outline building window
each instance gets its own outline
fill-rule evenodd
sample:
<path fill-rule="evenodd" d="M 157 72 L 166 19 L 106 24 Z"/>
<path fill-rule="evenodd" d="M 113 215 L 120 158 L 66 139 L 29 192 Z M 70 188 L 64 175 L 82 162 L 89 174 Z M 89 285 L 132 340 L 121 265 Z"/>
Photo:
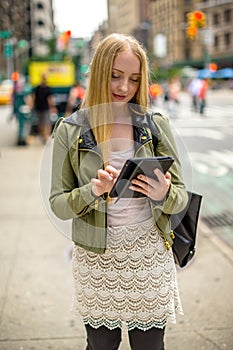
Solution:
<path fill-rule="evenodd" d="M 228 9 L 224 11 L 224 20 L 226 23 L 230 23 L 232 20 L 232 10 L 230 9 Z"/>
<path fill-rule="evenodd" d="M 36 4 L 37 9 L 43 9 L 44 7 L 43 3 L 39 2 Z"/>
<path fill-rule="evenodd" d="M 216 12 L 213 16 L 213 23 L 214 25 L 218 25 L 220 21 L 220 15 L 217 13 Z"/>
<path fill-rule="evenodd" d="M 216 36 L 214 38 L 214 45 L 215 49 L 218 49 L 219 43 L 219 38 L 220 37 Z"/>
<path fill-rule="evenodd" d="M 224 34 L 224 39 L 225 45 L 228 49 L 230 47 L 231 41 L 231 36 L 229 32 Z"/>
<path fill-rule="evenodd" d="M 43 20 L 38 20 L 37 23 L 38 26 L 44 26 L 45 25 Z"/>
<path fill-rule="evenodd" d="M 46 41 L 45 40 L 43 36 L 39 36 L 38 38 L 38 42 L 41 44 L 42 44 Z"/>

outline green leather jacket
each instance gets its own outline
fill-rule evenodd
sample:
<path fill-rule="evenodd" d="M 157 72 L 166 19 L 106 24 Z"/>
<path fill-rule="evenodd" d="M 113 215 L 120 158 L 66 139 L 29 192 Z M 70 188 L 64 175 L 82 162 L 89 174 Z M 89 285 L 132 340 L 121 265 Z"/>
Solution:
<path fill-rule="evenodd" d="M 107 194 L 100 197 L 94 196 L 91 190 L 91 179 L 97 177 L 97 170 L 103 167 L 103 161 L 94 137 L 88 123 L 83 110 L 80 110 L 69 117 L 60 119 L 54 129 L 54 136 L 51 191 L 50 198 L 51 207 L 56 216 L 63 220 L 73 219 L 72 224 L 72 240 L 78 245 L 88 250 L 98 253 L 104 253 L 106 248 L 107 232 Z M 183 210 L 187 204 L 188 198 L 182 177 L 180 163 L 174 140 L 167 117 L 155 114 L 153 117 L 158 129 L 158 144 L 156 150 L 156 155 L 160 156 L 169 155 L 173 157 L 175 161 L 169 170 L 172 176 L 172 182 L 167 196 L 165 201 L 158 203 L 149 199 L 152 213 L 156 226 L 163 237 L 166 246 L 169 250 L 173 242 L 173 236 L 169 217 L 171 213 L 177 213 Z M 149 157 L 154 155 L 151 133 L 148 129 L 145 117 L 132 115 L 133 126 L 134 130 L 135 150 L 135 157 Z"/>

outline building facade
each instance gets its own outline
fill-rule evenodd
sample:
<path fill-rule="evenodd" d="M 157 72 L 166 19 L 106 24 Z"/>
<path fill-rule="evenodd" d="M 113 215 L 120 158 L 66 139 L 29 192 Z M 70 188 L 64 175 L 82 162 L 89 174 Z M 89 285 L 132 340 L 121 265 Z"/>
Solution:
<path fill-rule="evenodd" d="M 209 0 L 205 1 L 193 0 L 151 0 L 151 32 L 150 49 L 153 54 L 155 65 L 178 66 L 189 65 L 198 68 L 203 68 L 207 66 L 210 61 L 215 61 L 219 68 L 227 66 L 232 68 L 233 60 L 233 28 L 232 24 L 233 14 L 233 1 L 229 0 Z M 193 40 L 187 37 L 186 31 L 188 26 L 187 21 L 187 14 L 195 11 L 200 11 L 204 13 L 206 20 L 206 24 L 204 28 L 199 28 L 197 34 Z M 162 50 L 163 54 L 160 54 L 160 49 L 161 42 L 164 47 Z M 160 38 L 164 40 L 156 40 Z"/>
<path fill-rule="evenodd" d="M 207 19 L 206 42 L 210 58 L 217 62 L 219 67 L 233 67 L 233 6 L 233 0 L 210 0 L 198 3 L 198 7 L 207 14 Z"/>
<path fill-rule="evenodd" d="M 132 33 L 139 23 L 140 19 L 140 0 L 127 0 L 129 1 L 121 0 L 108 0 L 108 32 L 111 33 L 115 32 L 118 33 L 123 33 L 127 34 Z"/>
<path fill-rule="evenodd" d="M 54 35 L 54 28 L 53 13 L 52 0 L 1 0 L 0 5 L 0 32 L 1 36 L 0 41 L 0 75 L 9 77 L 13 70 L 21 70 L 22 57 L 37 55 L 45 55 L 47 52 L 47 46 L 44 42 L 49 39 Z M 4 33 L 8 33 L 8 37 L 4 37 Z"/>
<path fill-rule="evenodd" d="M 47 45 L 44 45 L 43 42 L 50 39 L 54 36 L 54 30 L 53 11 L 53 7 L 52 0 L 31 0 L 31 23 L 32 23 L 31 27 L 32 51 L 34 55 L 46 55 L 48 52 Z"/>
<path fill-rule="evenodd" d="M 123 0 L 108 0 L 108 18 L 107 27 L 100 37 L 113 32 L 131 34 L 137 37 L 147 48 L 154 66 L 164 66 L 168 67 L 189 65 L 198 68 L 203 68 L 207 66 L 210 61 L 215 61 L 219 68 L 233 66 L 233 28 L 232 24 L 233 14 L 233 0 L 227 0 L 130 0 L 126 2 Z M 187 37 L 187 14 L 195 11 L 202 11 L 206 19 L 206 24 L 204 28 L 199 28 L 197 34 L 193 40 Z"/>
<path fill-rule="evenodd" d="M 127 0 L 129 1 L 121 0 L 108 0 L 108 26 L 107 30 L 108 34 L 113 33 L 120 33 L 133 35 L 144 44 L 146 48 L 148 48 L 149 42 L 149 32 L 151 24 L 150 21 L 150 0 Z"/>

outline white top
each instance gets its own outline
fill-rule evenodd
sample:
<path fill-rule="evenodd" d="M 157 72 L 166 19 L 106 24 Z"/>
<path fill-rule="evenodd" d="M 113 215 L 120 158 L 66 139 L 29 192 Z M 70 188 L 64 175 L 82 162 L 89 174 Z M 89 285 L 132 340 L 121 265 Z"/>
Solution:
<path fill-rule="evenodd" d="M 110 200 L 108 204 L 108 226 L 122 226 L 130 224 L 135 223 L 143 222 L 151 217 L 151 209 L 147 197 L 143 197 L 139 198 L 122 198 L 115 204 L 116 199 Z M 130 149 L 119 151 L 110 152 L 109 157 L 109 164 L 119 170 L 122 168 L 126 160 L 134 156 L 134 148 L 133 145 Z"/>

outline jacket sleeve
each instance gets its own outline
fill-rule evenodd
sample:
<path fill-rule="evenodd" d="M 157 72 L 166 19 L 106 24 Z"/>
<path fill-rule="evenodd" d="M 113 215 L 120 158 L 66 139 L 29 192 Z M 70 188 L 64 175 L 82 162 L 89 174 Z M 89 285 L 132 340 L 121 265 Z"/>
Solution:
<path fill-rule="evenodd" d="M 49 201 L 50 201 L 51 208 L 55 215 L 61 219 L 66 220 L 82 216 L 94 209 L 97 201 L 102 199 L 93 195 L 91 189 L 91 182 L 79 188 L 78 180 L 72 165 L 70 157 L 70 147 L 74 147 L 73 142 L 68 141 L 73 137 L 67 134 L 67 123 L 60 122 L 54 133 L 53 157 L 52 160 L 52 169 L 51 188 Z"/>
<path fill-rule="evenodd" d="M 162 211 L 166 214 L 172 214 L 177 213 L 183 210 L 186 206 L 188 201 L 188 197 L 183 178 L 182 172 L 181 165 L 176 145 L 171 128 L 170 127 L 168 118 L 165 116 L 159 115 L 154 115 L 154 121 L 158 128 L 158 143 L 156 149 L 156 156 L 170 156 L 174 158 L 174 162 L 168 171 L 171 173 L 171 185 L 167 196 L 164 202 L 159 205 Z"/>

